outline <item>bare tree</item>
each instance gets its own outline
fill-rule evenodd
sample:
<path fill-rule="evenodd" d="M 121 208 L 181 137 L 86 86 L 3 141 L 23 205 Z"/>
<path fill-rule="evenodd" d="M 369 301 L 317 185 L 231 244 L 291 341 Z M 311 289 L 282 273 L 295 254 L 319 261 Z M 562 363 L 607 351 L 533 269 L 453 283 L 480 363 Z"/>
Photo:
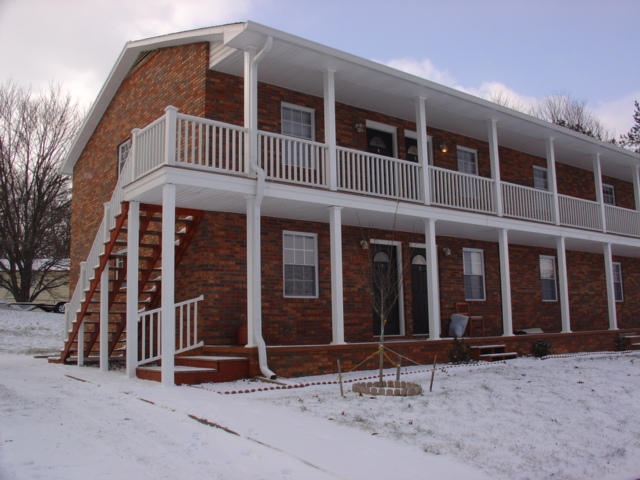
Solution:
<path fill-rule="evenodd" d="M 529 114 L 541 119 L 599 139 L 603 141 L 615 143 L 615 138 L 613 133 L 606 128 L 591 109 L 587 105 L 586 100 L 578 100 L 565 93 L 554 93 L 543 98 L 529 110 Z"/>
<path fill-rule="evenodd" d="M 69 254 L 70 180 L 59 173 L 60 166 L 79 127 L 80 115 L 76 102 L 58 86 L 52 85 L 44 91 L 35 93 L 29 88 L 23 88 L 10 81 L 0 85 L 0 285 L 11 293 L 16 301 L 33 301 L 40 293 L 57 288 L 66 282 L 66 272 L 60 270 L 61 265 L 65 267 Z"/>
<path fill-rule="evenodd" d="M 640 103 L 637 101 L 635 101 L 635 111 L 633 117 L 635 123 L 627 134 L 620 136 L 620 143 L 623 147 L 638 153 L 640 153 Z"/>

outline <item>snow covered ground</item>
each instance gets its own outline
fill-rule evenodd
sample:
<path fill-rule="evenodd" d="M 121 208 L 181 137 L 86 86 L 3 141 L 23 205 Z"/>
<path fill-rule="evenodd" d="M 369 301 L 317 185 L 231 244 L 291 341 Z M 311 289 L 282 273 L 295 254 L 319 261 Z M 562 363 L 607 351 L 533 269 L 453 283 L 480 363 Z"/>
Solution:
<path fill-rule="evenodd" d="M 640 477 L 640 353 L 582 355 L 542 360 L 524 358 L 496 364 L 456 366 L 446 365 L 436 370 L 433 392 L 429 392 L 430 369 L 423 367 L 403 369 L 403 379 L 420 383 L 425 391 L 421 396 L 407 398 L 358 396 L 345 383 L 345 397 L 341 397 L 333 376 L 288 380 L 287 385 L 314 383 L 308 387 L 265 390 L 273 385 L 249 381 L 191 387 L 164 387 L 159 383 L 124 378 L 122 371 L 100 372 L 97 368 L 55 365 L 32 356 L 60 349 L 63 316 L 44 313 L 0 310 L 0 478 L 4 480 L 105 478 L 142 479 L 174 479 L 192 477 L 211 479 L 548 479 L 636 479 Z M 359 372 L 346 376 L 351 381 L 373 373 Z M 253 393 L 227 394 L 223 392 L 257 390 Z"/>

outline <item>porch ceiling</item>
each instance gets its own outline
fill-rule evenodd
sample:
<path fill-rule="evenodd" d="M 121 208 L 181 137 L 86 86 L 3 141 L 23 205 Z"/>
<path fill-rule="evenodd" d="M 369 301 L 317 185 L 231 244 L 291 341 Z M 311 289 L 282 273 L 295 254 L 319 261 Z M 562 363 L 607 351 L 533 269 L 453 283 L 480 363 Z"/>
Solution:
<path fill-rule="evenodd" d="M 416 203 L 399 203 L 395 201 L 319 189 L 267 182 L 261 208 L 261 216 L 329 224 L 329 209 L 333 206 L 341 207 L 343 225 L 361 228 L 364 234 L 376 229 L 402 231 L 424 235 L 425 229 L 424 220 L 429 218 L 436 219 L 436 236 L 463 238 L 494 243 L 498 241 L 498 229 L 507 229 L 510 244 L 556 249 L 556 238 L 564 236 L 567 249 L 602 254 L 604 243 L 612 243 L 612 254 L 630 257 L 640 257 L 640 240 L 626 237 L 613 237 L 607 234 L 456 210 L 444 207 L 428 206 Z M 225 212 L 246 215 L 247 198 L 255 194 L 255 179 L 198 172 L 177 168 L 164 168 L 155 172 L 125 188 L 125 199 L 162 206 L 162 185 L 167 182 L 176 186 L 176 206 L 207 211 Z"/>
<path fill-rule="evenodd" d="M 336 101 L 368 110 L 380 112 L 411 121 L 415 120 L 415 97 L 423 95 L 426 99 L 428 126 L 486 141 L 488 137 L 487 119 L 497 119 L 499 145 L 546 158 L 545 139 L 553 136 L 557 161 L 589 170 L 592 170 L 592 155 L 601 154 L 603 174 L 622 179 L 630 179 L 630 165 L 640 164 L 640 157 L 625 150 L 515 111 L 451 88 L 446 87 L 413 75 L 248 21 L 244 29 L 235 35 L 225 36 L 226 54 L 213 57 L 211 68 L 226 73 L 242 77 L 244 73 L 243 50 L 250 46 L 260 48 L 269 34 L 274 38 L 272 48 L 259 64 L 258 75 L 260 81 L 323 98 L 323 73 L 328 69 L 335 70 L 335 91 Z"/>

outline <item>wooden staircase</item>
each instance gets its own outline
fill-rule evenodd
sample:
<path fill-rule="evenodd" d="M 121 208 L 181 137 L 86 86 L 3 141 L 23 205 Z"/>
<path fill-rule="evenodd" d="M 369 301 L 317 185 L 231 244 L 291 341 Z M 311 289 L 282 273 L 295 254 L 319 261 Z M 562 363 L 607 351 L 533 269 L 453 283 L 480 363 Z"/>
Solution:
<path fill-rule="evenodd" d="M 478 361 L 482 360 L 490 362 L 500 360 L 505 360 L 519 357 L 517 352 L 507 352 L 505 344 L 498 344 L 496 345 L 484 345 L 472 346 L 470 347 L 474 360 Z"/>
<path fill-rule="evenodd" d="M 640 336 L 635 332 L 629 332 L 625 333 L 619 334 L 619 338 L 626 342 L 629 350 L 640 350 Z"/>
<path fill-rule="evenodd" d="M 83 342 L 84 352 L 84 359 L 90 362 L 99 359 L 99 341 L 100 293 L 103 288 L 108 288 L 108 320 L 109 326 L 108 355 L 111 360 L 125 359 L 126 336 L 126 291 L 127 257 L 126 253 L 128 225 L 128 203 L 125 202 L 115 220 L 115 227 L 110 230 L 98 263 L 92 271 L 87 273 L 90 277 L 89 287 L 77 311 L 60 357 L 49 360 L 58 363 L 66 363 L 77 359 L 79 342 Z M 161 300 L 161 265 L 162 255 L 161 236 L 162 210 L 161 206 L 140 204 L 138 287 L 139 294 L 138 310 L 149 310 L 157 307 Z M 204 215 L 202 211 L 176 208 L 175 263 L 177 268 Z M 105 267 L 109 267 L 108 284 L 103 286 L 100 280 Z M 81 324 L 84 324 L 84 336 L 79 335 Z"/>

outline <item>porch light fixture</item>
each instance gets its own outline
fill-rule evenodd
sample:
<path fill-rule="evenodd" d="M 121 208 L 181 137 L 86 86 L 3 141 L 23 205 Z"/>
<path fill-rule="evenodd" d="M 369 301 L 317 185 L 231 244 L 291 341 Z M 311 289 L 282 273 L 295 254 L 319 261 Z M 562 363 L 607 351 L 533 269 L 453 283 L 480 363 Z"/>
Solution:
<path fill-rule="evenodd" d="M 364 131 L 364 127 L 361 123 L 357 123 L 356 125 L 355 123 L 355 129 L 358 133 L 362 133 Z"/>
<path fill-rule="evenodd" d="M 445 256 L 449 256 L 451 255 L 451 251 L 448 247 L 444 247 L 442 250 L 442 251 Z"/>
<path fill-rule="evenodd" d="M 360 244 L 362 250 L 367 250 L 369 249 L 369 245 L 367 241 L 361 239 Z"/>
<path fill-rule="evenodd" d="M 447 148 L 446 144 L 440 144 L 439 148 L 442 153 L 446 153 L 448 150 L 448 146 Z"/>

